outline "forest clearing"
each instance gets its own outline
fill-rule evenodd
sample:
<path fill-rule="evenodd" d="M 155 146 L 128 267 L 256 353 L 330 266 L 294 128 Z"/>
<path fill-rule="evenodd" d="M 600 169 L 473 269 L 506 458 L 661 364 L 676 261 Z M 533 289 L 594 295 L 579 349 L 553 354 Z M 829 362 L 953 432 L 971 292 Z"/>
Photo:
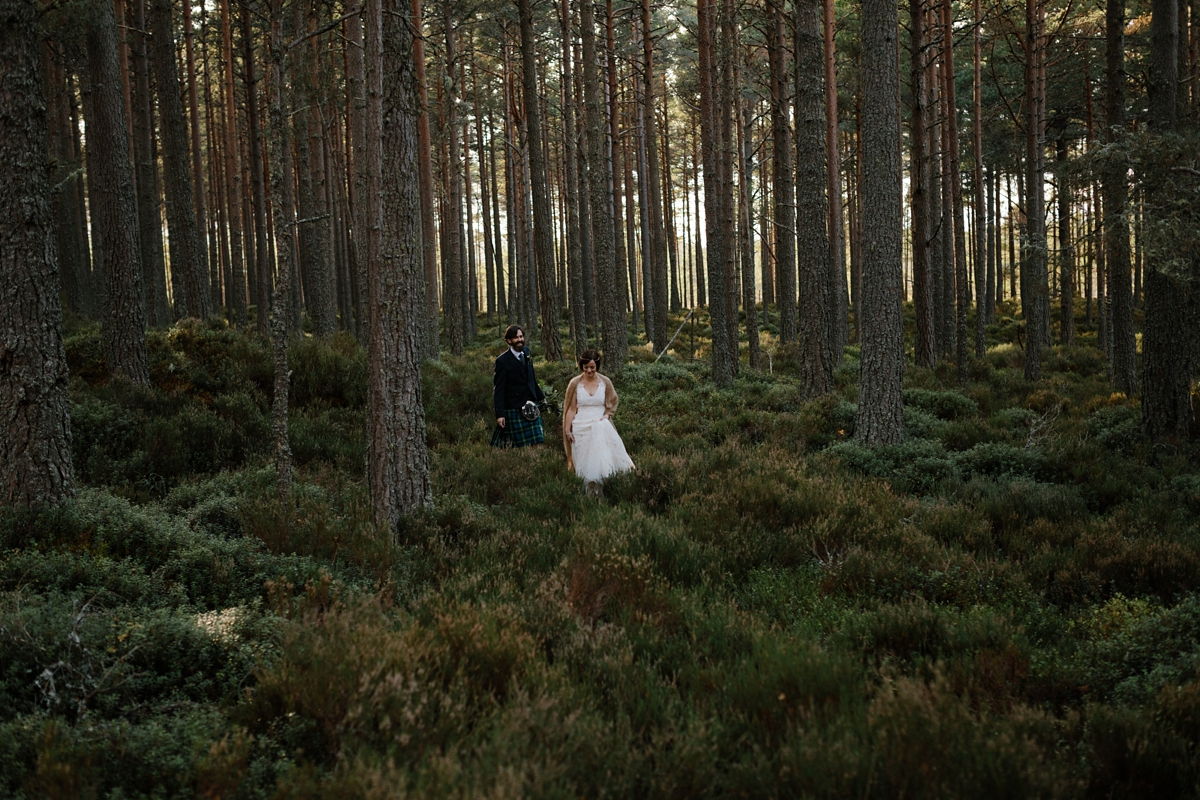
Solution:
<path fill-rule="evenodd" d="M 605 797 L 1200 798 L 1200 135 L 1200 33 L 1195 0 L 678 0 L 0 0 L 0 798 Z"/>

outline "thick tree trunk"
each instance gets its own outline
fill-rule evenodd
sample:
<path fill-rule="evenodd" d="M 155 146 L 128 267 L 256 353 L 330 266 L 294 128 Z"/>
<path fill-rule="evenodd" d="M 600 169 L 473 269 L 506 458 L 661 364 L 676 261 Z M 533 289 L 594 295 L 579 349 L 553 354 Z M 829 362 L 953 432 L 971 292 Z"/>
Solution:
<path fill-rule="evenodd" d="M 381 39 L 369 14 L 367 21 L 368 59 L 374 46 L 382 46 L 382 59 L 373 81 L 381 91 L 369 94 L 367 135 L 369 182 L 378 201 L 382 228 L 378 250 L 369 247 L 368 270 L 372 337 L 369 344 L 368 479 L 376 522 L 397 536 L 403 517 L 432 503 L 420 367 L 421 270 L 420 209 L 419 190 L 410 178 L 417 170 L 419 100 L 413 60 L 413 33 L 402 0 L 383 0 Z"/>
<path fill-rule="evenodd" d="M 136 385 L 148 385 L 144 314 L 141 286 L 142 275 L 132 169 L 128 157 L 128 128 L 117 57 L 116 25 L 111 7 L 103 0 L 92 0 L 86 38 L 87 55 L 90 73 L 92 118 L 88 120 L 89 145 L 88 150 L 89 189 L 94 202 L 91 209 L 102 235 L 104 288 L 103 345 L 109 376 L 122 378 Z"/>
<path fill-rule="evenodd" d="M 39 34 L 36 5 L 22 0 L 1 0 L 0 11 L 0 83 L 4 88 L 4 102 L 0 104 L 0 223 L 5 233 L 0 239 L 0 506 L 50 506 L 74 495 L 68 372 L 62 340 L 62 313 L 59 297 L 60 285 L 52 229 L 53 222 L 46 161 L 48 120 L 39 68 Z"/>
<path fill-rule="evenodd" d="M 172 31 L 170 0 L 151 0 L 151 24 L 153 35 L 153 57 L 157 92 L 162 123 L 164 178 L 173 273 L 182 279 L 181 292 L 185 303 L 182 310 L 189 316 L 206 320 L 212 311 L 205 302 L 207 298 L 204 255 L 194 213 L 195 206 L 191 176 L 188 141 L 180 95 L 180 85 L 176 68 L 175 49 Z"/>
<path fill-rule="evenodd" d="M 826 194 L 824 94 L 822 90 L 823 58 L 820 0 L 796 0 L 795 92 L 796 114 L 796 218 L 806 222 L 797 229 L 797 259 L 800 291 L 799 328 L 801 394 L 809 399 L 831 392 L 833 375 L 833 301 L 834 287 L 830 275 L 830 255 L 827 223 L 829 205 Z"/>
<path fill-rule="evenodd" d="M 1153 439 L 1172 439 L 1181 443 L 1189 440 L 1194 419 L 1191 403 L 1191 380 L 1195 363 L 1196 323 L 1195 290 L 1187 283 L 1162 271 L 1156 264 L 1148 261 L 1145 276 L 1145 321 L 1143 335 L 1142 411 L 1147 432 Z M 1177 85 L 1179 74 L 1177 56 L 1178 0 L 1154 0 L 1152 7 L 1149 102 L 1150 119 L 1158 137 L 1175 133 L 1179 113 Z"/>
<path fill-rule="evenodd" d="M 930 248 L 930 225 L 929 160 L 927 155 L 928 97 L 926 58 L 925 16 L 922 0 L 909 0 L 910 29 L 910 84 L 912 100 L 910 134 L 911 154 L 910 158 L 911 192 L 914 321 L 915 325 L 914 354 L 916 366 L 932 369 L 935 361 L 934 288 Z"/>
<path fill-rule="evenodd" d="M 860 327 L 862 342 L 860 389 L 855 439 L 866 446 L 897 445 L 904 437 L 901 389 L 904 363 L 903 323 L 901 305 L 902 277 L 901 252 L 901 204 L 897 62 L 897 5 L 889 0 L 864 0 L 862 13 L 863 229 L 864 262 Z"/>
<path fill-rule="evenodd" d="M 541 337 L 545 358 L 550 361 L 561 361 L 562 355 L 558 326 L 559 313 L 555 280 L 553 229 L 542 144 L 543 135 L 540 109 L 530 0 L 518 0 L 520 27 L 525 118 L 528 138 L 527 155 L 532 196 L 538 305 L 540 306 L 542 326 Z"/>

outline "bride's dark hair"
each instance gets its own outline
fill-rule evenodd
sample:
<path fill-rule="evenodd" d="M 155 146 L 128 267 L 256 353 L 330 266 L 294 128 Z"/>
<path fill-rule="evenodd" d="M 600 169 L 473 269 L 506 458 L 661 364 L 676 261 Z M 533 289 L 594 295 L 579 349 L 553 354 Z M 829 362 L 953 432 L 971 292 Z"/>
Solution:
<path fill-rule="evenodd" d="M 598 370 L 601 363 L 601 355 L 596 349 L 585 349 L 578 358 L 578 365 L 581 370 L 590 362 L 595 362 Z"/>

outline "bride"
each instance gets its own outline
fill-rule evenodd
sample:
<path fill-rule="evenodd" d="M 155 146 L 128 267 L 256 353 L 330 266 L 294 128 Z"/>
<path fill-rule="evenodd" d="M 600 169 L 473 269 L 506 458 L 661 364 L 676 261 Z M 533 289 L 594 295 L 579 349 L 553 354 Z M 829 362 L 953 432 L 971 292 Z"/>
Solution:
<path fill-rule="evenodd" d="M 595 349 L 588 349 L 583 352 L 578 361 L 581 371 L 567 386 L 564 400 L 563 435 L 568 464 L 584 482 L 587 493 L 598 497 L 603 479 L 611 475 L 633 469 L 633 464 L 620 437 L 610 419 L 618 405 L 618 397 L 610 379 L 598 373 L 601 356 Z"/>

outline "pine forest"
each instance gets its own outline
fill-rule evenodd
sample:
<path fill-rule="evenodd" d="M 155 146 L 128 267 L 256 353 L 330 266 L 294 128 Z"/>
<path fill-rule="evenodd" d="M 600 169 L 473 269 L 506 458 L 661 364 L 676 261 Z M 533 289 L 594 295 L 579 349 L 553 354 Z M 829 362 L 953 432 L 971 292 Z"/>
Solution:
<path fill-rule="evenodd" d="M 1200 8 L 1190 0 L 0 0 L 0 798 L 405 798 L 409 797 L 1200 798 Z M 619 398 L 600 399 L 635 467 L 591 483 L 571 453 L 591 364 Z M 545 397 L 538 420 L 506 416 L 504 357 Z"/>

